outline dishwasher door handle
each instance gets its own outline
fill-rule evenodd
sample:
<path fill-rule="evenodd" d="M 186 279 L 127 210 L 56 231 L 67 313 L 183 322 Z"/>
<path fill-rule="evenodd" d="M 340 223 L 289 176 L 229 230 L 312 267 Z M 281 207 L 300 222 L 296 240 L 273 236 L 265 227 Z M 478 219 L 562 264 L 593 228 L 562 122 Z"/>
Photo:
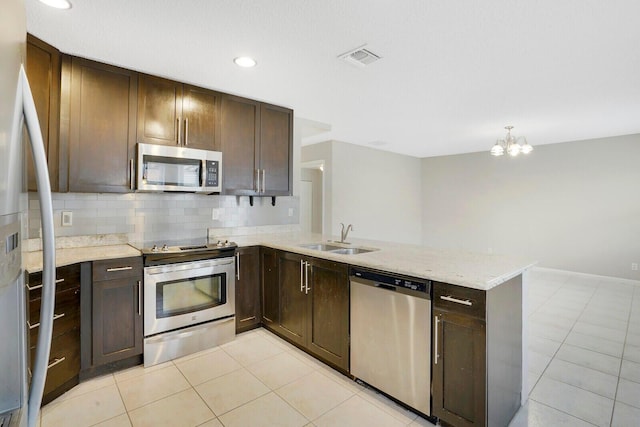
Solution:
<path fill-rule="evenodd" d="M 397 288 L 391 285 L 381 284 L 382 283 L 377 283 L 376 282 L 375 287 L 391 291 L 397 291 Z"/>

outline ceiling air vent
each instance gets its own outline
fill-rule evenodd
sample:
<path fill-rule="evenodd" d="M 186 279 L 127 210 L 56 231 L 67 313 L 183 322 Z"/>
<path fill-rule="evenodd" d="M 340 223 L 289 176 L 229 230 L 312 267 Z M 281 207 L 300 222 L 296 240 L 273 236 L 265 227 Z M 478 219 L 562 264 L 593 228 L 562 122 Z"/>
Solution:
<path fill-rule="evenodd" d="M 368 65 L 382 58 L 378 55 L 365 48 L 366 44 L 355 49 L 349 51 L 339 56 L 339 58 L 344 60 L 348 62 L 362 67 Z"/>

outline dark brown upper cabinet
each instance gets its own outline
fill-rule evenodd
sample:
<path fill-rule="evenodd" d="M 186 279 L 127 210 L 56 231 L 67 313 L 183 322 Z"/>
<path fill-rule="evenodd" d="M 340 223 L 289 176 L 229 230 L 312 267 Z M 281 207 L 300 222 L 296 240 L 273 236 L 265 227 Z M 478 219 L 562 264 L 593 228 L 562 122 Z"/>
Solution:
<path fill-rule="evenodd" d="M 260 113 L 260 143 L 259 154 L 260 164 L 258 169 L 262 169 L 261 185 L 263 194 L 270 196 L 276 196 L 291 195 L 292 189 L 292 169 L 293 111 L 285 108 L 262 103 Z"/>
<path fill-rule="evenodd" d="M 133 192 L 135 181 L 135 142 L 138 74 L 133 71 L 75 57 L 64 56 L 63 62 L 61 138 L 61 171 L 68 171 L 68 179 L 63 172 L 60 176 L 61 188 L 73 192 Z"/>
<path fill-rule="evenodd" d="M 257 196 L 282 196 L 291 195 L 292 171 L 293 110 L 262 103 L 252 100 L 228 95 L 223 98 L 222 103 L 221 134 L 220 138 L 223 155 L 223 194 Z"/>
<path fill-rule="evenodd" d="M 44 42 L 28 34 L 26 51 L 27 55 L 26 62 L 26 71 L 37 112 L 44 144 L 45 151 L 48 161 L 51 189 L 56 192 L 58 188 L 58 150 L 59 136 L 60 102 L 61 54 L 58 50 Z M 28 134 L 25 131 L 25 144 L 27 148 L 27 187 L 29 191 L 37 191 L 37 186 Z"/>
<path fill-rule="evenodd" d="M 137 142 L 166 145 L 177 145 L 192 148 L 218 150 L 219 132 L 220 93 L 153 76 L 141 74 L 139 78 Z"/>

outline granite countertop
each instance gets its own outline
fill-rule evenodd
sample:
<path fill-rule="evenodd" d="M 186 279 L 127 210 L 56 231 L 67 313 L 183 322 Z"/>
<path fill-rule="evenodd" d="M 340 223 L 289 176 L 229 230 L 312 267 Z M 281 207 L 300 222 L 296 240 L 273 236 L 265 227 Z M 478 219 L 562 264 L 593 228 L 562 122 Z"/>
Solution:
<path fill-rule="evenodd" d="M 234 241 L 241 247 L 254 246 L 259 245 L 343 263 L 458 285 L 481 290 L 488 290 L 522 273 L 535 265 L 536 261 L 516 257 L 431 248 L 422 246 L 360 239 L 347 239 L 351 244 L 346 247 L 360 247 L 379 250 L 353 255 L 344 255 L 299 247 L 303 244 L 322 243 L 333 243 L 336 237 L 317 234 L 295 233 L 277 233 L 240 236 L 216 236 Z"/>
<path fill-rule="evenodd" d="M 361 247 L 375 250 L 371 252 L 351 255 L 338 254 L 300 247 L 300 245 L 318 243 L 334 243 L 334 236 L 296 232 L 281 232 L 243 235 L 214 235 L 215 239 L 226 239 L 236 242 L 240 247 L 263 246 L 343 263 L 458 285 L 481 290 L 488 290 L 522 273 L 537 263 L 523 258 L 434 248 L 415 245 L 360 239 L 347 239 L 351 243 L 344 247 Z M 56 249 L 56 266 L 63 266 L 81 262 L 125 257 L 140 256 L 140 251 L 125 243 L 122 236 L 110 239 L 103 236 L 96 242 L 90 241 L 81 241 L 82 245 L 77 247 L 67 247 Z M 27 252 L 22 254 L 24 268 L 30 273 L 42 271 L 42 251 Z"/>
<path fill-rule="evenodd" d="M 126 244 L 119 244 L 117 245 L 87 246 L 72 248 L 62 248 L 56 249 L 56 267 L 89 261 L 139 256 L 141 255 L 140 251 Z M 26 271 L 30 273 L 38 272 L 42 271 L 43 256 L 41 251 L 34 251 L 32 252 L 23 252 L 23 265 Z"/>

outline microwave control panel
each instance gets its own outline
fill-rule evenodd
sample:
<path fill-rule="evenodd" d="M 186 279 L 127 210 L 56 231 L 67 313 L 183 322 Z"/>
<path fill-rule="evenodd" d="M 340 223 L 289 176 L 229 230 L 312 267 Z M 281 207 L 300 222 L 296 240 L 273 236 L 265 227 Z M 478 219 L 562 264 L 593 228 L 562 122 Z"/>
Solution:
<path fill-rule="evenodd" d="M 206 160 L 206 178 L 205 187 L 217 187 L 219 180 L 219 161 L 215 160 L 214 161 Z"/>

